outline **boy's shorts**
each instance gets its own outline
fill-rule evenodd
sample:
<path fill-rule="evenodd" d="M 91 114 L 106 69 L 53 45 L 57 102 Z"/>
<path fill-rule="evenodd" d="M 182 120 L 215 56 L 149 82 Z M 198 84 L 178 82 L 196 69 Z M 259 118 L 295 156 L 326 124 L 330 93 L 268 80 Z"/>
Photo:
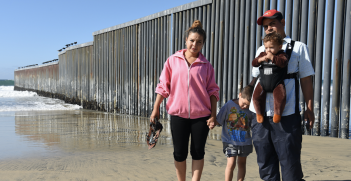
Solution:
<path fill-rule="evenodd" d="M 249 145 L 239 146 L 231 144 L 225 143 L 223 141 L 223 151 L 227 158 L 228 157 L 233 157 L 235 156 L 246 157 L 251 153 L 253 152 L 253 145 Z"/>

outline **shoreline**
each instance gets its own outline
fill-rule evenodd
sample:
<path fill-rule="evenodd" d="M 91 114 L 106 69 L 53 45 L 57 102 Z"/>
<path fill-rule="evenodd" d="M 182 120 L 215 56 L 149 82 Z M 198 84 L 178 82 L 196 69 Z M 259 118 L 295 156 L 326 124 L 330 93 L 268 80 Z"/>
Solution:
<path fill-rule="evenodd" d="M 8 146 L 0 148 L 0 152 L 6 156 L 0 157 L 0 168 L 1 180 L 139 180 L 176 180 L 176 176 L 173 161 L 173 147 L 171 141 L 169 122 L 165 120 L 160 120 L 164 127 L 160 139 L 155 148 L 148 150 L 145 142 L 145 138 L 148 128 L 148 118 L 126 115 L 115 115 L 94 111 L 74 110 L 72 111 L 43 111 L 0 113 L 0 118 L 4 118 L 0 123 L 0 144 Z M 351 164 L 350 140 L 328 137 L 304 136 L 303 137 L 301 163 L 306 180 L 346 180 L 351 178 L 351 172 L 349 168 Z M 217 127 L 211 131 L 206 145 L 205 164 L 201 180 L 224 180 L 224 173 L 226 165 L 226 158 L 222 151 L 222 144 L 220 140 L 221 127 Z M 259 180 L 258 166 L 256 160 L 256 155 L 255 151 L 247 157 L 247 167 L 246 180 Z M 187 161 L 187 180 L 191 180 L 191 157 L 189 153 Z M 234 170 L 234 178 L 236 178 L 237 169 Z M 18 155 L 15 151 L 21 151 Z"/>

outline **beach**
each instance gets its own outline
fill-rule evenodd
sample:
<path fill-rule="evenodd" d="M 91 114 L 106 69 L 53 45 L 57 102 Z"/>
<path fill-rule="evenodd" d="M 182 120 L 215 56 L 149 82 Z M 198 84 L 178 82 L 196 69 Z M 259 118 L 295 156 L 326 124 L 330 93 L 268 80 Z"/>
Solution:
<path fill-rule="evenodd" d="M 39 111 L 16 111 L 0 112 L 0 142 L 1 146 L 0 169 L 1 180 L 139 180 L 177 180 L 173 160 L 173 149 L 170 130 L 169 121 L 161 120 L 164 127 L 160 139 L 155 148 L 148 150 L 145 140 L 149 122 L 147 118 L 127 115 L 119 115 L 79 109 L 81 110 Z M 324 137 L 303 136 L 302 161 L 303 172 L 306 180 L 351 180 L 351 154 L 350 150 L 351 144 L 350 140 Z M 206 146 L 205 163 L 202 180 L 224 180 L 224 172 L 226 165 L 226 158 L 222 152 L 221 131 L 220 126 L 210 131 Z M 258 166 L 256 160 L 256 152 L 248 155 L 246 180 L 259 180 Z M 190 153 L 187 160 L 188 165 L 187 172 L 187 180 L 191 180 L 191 158 Z"/>

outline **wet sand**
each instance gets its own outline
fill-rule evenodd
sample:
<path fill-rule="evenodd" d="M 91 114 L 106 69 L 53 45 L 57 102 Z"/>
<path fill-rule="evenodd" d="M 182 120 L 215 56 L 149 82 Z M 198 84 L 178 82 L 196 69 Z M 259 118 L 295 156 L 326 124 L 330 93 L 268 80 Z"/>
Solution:
<path fill-rule="evenodd" d="M 10 112 L 0 112 L 0 180 L 139 180 L 176 180 L 176 176 L 173 161 L 173 150 L 169 122 L 165 120 L 160 120 L 164 127 L 160 139 L 155 148 L 148 151 L 145 140 L 148 129 L 148 119 L 141 117 L 122 115 L 115 115 L 98 112 L 82 110 L 72 111 Z M 302 163 L 304 174 L 306 180 L 351 180 L 351 144 L 350 140 L 336 139 L 338 138 L 303 136 Z M 202 180 L 224 180 L 224 170 L 226 166 L 226 158 L 222 151 L 222 143 L 220 139 L 221 128 L 217 127 L 210 132 L 206 147 L 205 166 L 203 171 Z M 248 156 L 246 180 L 260 180 L 256 160 L 256 152 Z M 191 180 L 190 154 L 188 158 L 187 180 Z M 233 177 L 236 178 L 236 171 Z"/>

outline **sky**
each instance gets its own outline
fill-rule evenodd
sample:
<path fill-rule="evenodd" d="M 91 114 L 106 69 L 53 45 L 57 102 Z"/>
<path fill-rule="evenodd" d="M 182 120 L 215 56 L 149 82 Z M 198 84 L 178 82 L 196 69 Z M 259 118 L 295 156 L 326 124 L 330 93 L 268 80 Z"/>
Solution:
<path fill-rule="evenodd" d="M 175 7 L 192 2 L 197 0 L 131 0 L 127 1 L 115 0 L 102 0 L 98 1 L 86 0 L 63 0 L 59 1 L 31 0 L 15 0 L 11 1 L 7 0 L 0 0 L 0 38 L 1 42 L 0 47 L 0 79 L 14 79 L 14 70 L 20 67 L 35 64 L 41 64 L 46 61 L 52 60 L 58 58 L 58 50 L 70 43 L 76 42 L 79 44 L 93 41 L 93 32 L 140 18 Z M 328 0 L 327 2 L 325 11 L 327 11 Z"/>
<path fill-rule="evenodd" d="M 5 79 L 14 80 L 14 71 L 19 67 L 35 64 L 41 64 L 46 61 L 58 59 L 58 50 L 70 43 L 76 42 L 79 44 L 93 41 L 93 32 L 140 18 L 175 7 L 195 1 L 195 0 L 132 0 L 127 1 L 117 0 L 101 0 L 97 1 L 87 0 L 62 0 L 58 1 L 46 0 L 0 0 L 0 60 L 1 64 L 0 69 L 0 79 Z"/>

